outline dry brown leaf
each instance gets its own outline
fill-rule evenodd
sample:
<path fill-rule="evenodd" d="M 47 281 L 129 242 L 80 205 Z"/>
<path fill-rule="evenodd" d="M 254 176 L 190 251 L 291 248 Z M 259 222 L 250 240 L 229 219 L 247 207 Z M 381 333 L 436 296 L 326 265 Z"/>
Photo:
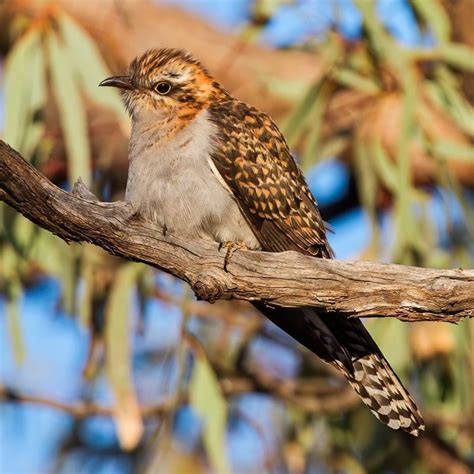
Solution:
<path fill-rule="evenodd" d="M 442 356 L 451 354 L 455 348 L 455 340 L 450 327 L 433 322 L 421 322 L 410 329 L 410 343 L 415 357 L 420 360 L 428 360 L 440 355 Z"/>
<path fill-rule="evenodd" d="M 114 404 L 114 416 L 116 423 L 120 445 L 125 450 L 130 450 L 136 447 L 140 441 L 143 433 L 143 424 L 139 406 L 135 397 L 131 396 L 127 393 L 127 397 L 122 399 L 119 403 Z"/>

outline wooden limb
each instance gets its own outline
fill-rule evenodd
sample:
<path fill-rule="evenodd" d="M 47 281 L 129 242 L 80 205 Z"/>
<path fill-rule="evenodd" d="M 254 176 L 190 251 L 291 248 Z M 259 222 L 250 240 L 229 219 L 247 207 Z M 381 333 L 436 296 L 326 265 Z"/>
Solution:
<path fill-rule="evenodd" d="M 225 396 L 239 395 L 252 392 L 271 394 L 292 405 L 298 407 L 307 413 L 318 414 L 329 414 L 348 410 L 360 404 L 359 398 L 349 386 L 333 387 L 329 393 L 321 394 L 315 389 L 310 393 L 301 393 L 296 382 L 284 384 L 280 379 L 273 379 L 262 374 L 251 374 L 244 376 L 224 376 L 219 378 L 220 387 Z M 28 403 L 40 405 L 68 413 L 75 418 L 81 419 L 92 416 L 115 417 L 114 407 L 89 402 L 81 401 L 67 403 L 41 396 L 26 394 L 11 387 L 0 385 L 0 400 L 18 403 Z M 155 403 L 139 406 L 142 417 L 149 417 L 160 416 L 171 411 L 188 402 L 187 395 L 165 398 Z"/>
<path fill-rule="evenodd" d="M 310 306 L 327 313 L 337 312 L 352 317 L 394 317 L 407 321 L 431 320 L 457 322 L 462 318 L 474 316 L 474 270 L 438 270 L 369 262 L 347 262 L 312 258 L 293 252 L 276 253 L 237 251 L 230 262 L 228 269 L 224 271 L 224 252 L 219 252 L 217 243 L 209 241 L 190 241 L 164 233 L 158 226 L 138 219 L 124 202 L 106 203 L 82 198 L 62 190 L 49 181 L 4 142 L 0 141 L 0 199 L 37 224 L 68 242 L 90 242 L 113 254 L 129 260 L 142 262 L 167 272 L 190 284 L 198 298 L 210 301 L 221 299 L 237 299 L 251 301 L 261 301 L 268 305 L 287 307 Z"/>

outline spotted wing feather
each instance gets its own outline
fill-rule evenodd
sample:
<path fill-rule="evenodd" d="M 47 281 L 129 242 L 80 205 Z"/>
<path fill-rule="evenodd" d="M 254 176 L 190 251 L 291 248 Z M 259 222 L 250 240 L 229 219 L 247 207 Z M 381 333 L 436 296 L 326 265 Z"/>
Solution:
<path fill-rule="evenodd" d="M 215 103 L 211 108 L 211 116 L 219 126 L 220 135 L 212 158 L 216 167 L 234 193 L 246 218 L 251 224 L 258 239 L 266 249 L 277 251 L 294 250 L 316 256 L 330 257 L 332 252 L 325 236 L 325 225 L 321 217 L 316 203 L 299 168 L 296 164 L 282 135 L 275 124 L 267 115 L 244 103 L 232 100 Z"/>

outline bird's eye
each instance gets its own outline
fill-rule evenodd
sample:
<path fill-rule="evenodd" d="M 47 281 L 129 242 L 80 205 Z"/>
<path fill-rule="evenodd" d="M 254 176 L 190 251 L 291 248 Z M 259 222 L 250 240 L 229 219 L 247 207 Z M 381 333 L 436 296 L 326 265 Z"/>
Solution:
<path fill-rule="evenodd" d="M 169 93 L 171 90 L 171 86 L 168 82 L 162 81 L 160 82 L 159 82 L 154 86 L 154 90 L 159 94 L 161 95 L 165 95 Z"/>

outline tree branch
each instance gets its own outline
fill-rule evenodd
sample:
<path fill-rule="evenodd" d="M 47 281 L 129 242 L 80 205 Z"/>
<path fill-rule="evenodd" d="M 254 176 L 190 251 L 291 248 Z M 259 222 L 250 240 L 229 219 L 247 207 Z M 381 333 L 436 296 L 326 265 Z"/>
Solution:
<path fill-rule="evenodd" d="M 253 392 L 257 393 L 270 394 L 309 413 L 316 414 L 325 414 L 338 413 L 349 410 L 360 404 L 360 400 L 352 389 L 347 385 L 340 387 L 329 387 L 325 380 L 325 388 L 330 388 L 329 393 L 318 393 L 318 384 L 308 393 L 304 393 L 299 389 L 298 382 L 303 381 L 303 388 L 305 379 L 300 379 L 296 382 L 284 381 L 256 373 L 243 376 L 223 376 L 219 378 L 220 388 L 225 396 L 239 395 Z M 19 403 L 29 403 L 41 405 L 65 412 L 78 419 L 94 416 L 114 417 L 115 413 L 113 407 L 82 400 L 70 403 L 63 402 L 45 397 L 34 395 L 26 394 L 10 386 L 0 385 L 0 401 L 7 401 Z M 174 410 L 184 404 L 189 402 L 187 395 L 175 395 L 150 404 L 140 406 L 140 412 L 143 417 L 159 416 Z"/>
<path fill-rule="evenodd" d="M 455 322 L 474 315 L 474 270 L 437 270 L 367 262 L 347 262 L 312 258 L 294 252 L 274 253 L 237 251 L 232 258 L 227 273 L 223 268 L 224 252 L 219 252 L 217 243 L 209 241 L 191 241 L 172 236 L 163 236 L 162 229 L 151 223 L 142 221 L 132 214 L 129 206 L 124 202 L 104 203 L 93 199 L 77 186 L 75 193 L 68 193 L 55 186 L 5 143 L 0 140 L 0 198 L 32 221 L 67 241 L 89 242 L 101 247 L 111 253 L 129 260 L 143 262 L 167 272 L 189 283 L 199 298 L 211 301 L 218 299 L 238 299 L 250 301 L 262 301 L 270 305 L 287 307 L 312 306 L 327 313 L 336 312 L 352 317 L 394 317 L 407 321 L 433 320 Z"/>

